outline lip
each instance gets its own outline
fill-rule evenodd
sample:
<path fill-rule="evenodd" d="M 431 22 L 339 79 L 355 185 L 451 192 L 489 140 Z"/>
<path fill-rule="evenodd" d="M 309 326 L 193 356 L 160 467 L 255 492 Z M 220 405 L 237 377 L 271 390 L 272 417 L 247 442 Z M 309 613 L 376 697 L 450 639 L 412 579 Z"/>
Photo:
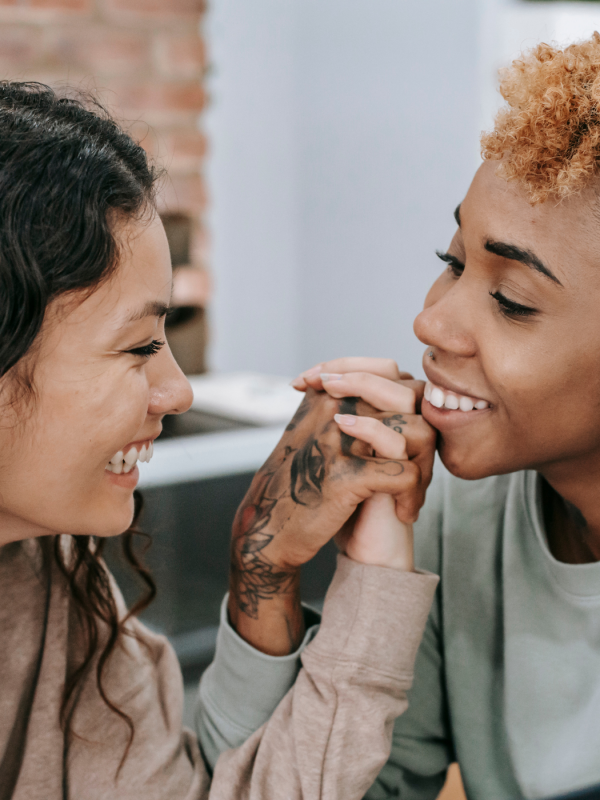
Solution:
<path fill-rule="evenodd" d="M 464 396 L 479 400 L 487 400 L 483 395 L 477 394 L 443 377 L 438 373 L 428 364 L 423 364 L 426 376 L 429 381 L 442 389 L 453 393 L 459 396 Z"/>
<path fill-rule="evenodd" d="M 424 419 L 442 433 L 461 428 L 479 421 L 494 410 L 493 405 L 483 409 L 474 409 L 468 412 L 457 410 L 436 407 L 423 397 L 421 408 L 421 412 Z M 472 392 L 441 376 L 428 364 L 424 364 L 424 370 L 429 381 L 445 390 L 461 396 L 465 396 L 484 400 L 486 398 L 472 393 Z"/>
<path fill-rule="evenodd" d="M 105 478 L 115 485 L 130 491 L 135 489 L 139 480 L 139 470 L 137 464 L 129 473 L 122 473 L 118 475 L 107 470 L 104 471 Z"/>

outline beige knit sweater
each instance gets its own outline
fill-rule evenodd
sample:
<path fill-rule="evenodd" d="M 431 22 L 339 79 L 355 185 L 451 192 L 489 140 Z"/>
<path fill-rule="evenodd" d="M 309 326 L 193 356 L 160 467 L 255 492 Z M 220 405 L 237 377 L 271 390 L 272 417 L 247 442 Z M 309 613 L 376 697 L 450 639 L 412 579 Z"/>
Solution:
<path fill-rule="evenodd" d="M 109 697 L 133 718 L 136 737 L 117 779 L 116 773 L 129 733 L 124 723 L 100 700 L 92 673 L 83 684 L 72 720 L 76 736 L 67 743 L 58 721 L 66 671 L 80 648 L 79 630 L 66 587 L 46 545 L 32 540 L 0 547 L 0 800 L 212 800 L 335 800 L 359 800 L 389 755 L 393 720 L 407 708 L 406 691 L 411 685 L 413 664 L 437 583 L 437 577 L 361 565 L 342 556 L 326 601 L 321 629 L 302 657 L 303 667 L 294 685 L 270 719 L 242 747 L 222 754 L 211 779 L 194 734 L 182 726 L 183 686 L 177 659 L 165 638 L 149 632 L 138 620 L 131 623 L 138 637 L 125 637 L 111 660 L 105 683 Z"/>

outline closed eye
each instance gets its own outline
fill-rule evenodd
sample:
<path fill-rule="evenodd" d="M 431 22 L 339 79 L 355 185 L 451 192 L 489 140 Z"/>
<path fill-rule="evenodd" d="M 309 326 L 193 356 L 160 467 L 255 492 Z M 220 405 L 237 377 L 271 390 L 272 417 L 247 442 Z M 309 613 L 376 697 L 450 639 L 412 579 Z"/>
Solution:
<path fill-rule="evenodd" d="M 504 295 L 499 291 L 489 293 L 496 301 L 501 312 L 508 317 L 527 317 L 535 315 L 538 311 L 536 309 L 522 305 L 511 300 Z"/>
<path fill-rule="evenodd" d="M 448 264 L 448 269 L 452 276 L 456 278 L 460 277 L 463 274 L 465 266 L 459 259 L 447 252 L 436 251 L 436 255 L 443 261 Z"/>
<path fill-rule="evenodd" d="M 152 340 L 149 344 L 129 350 L 127 352 L 134 355 L 149 358 L 158 353 L 165 344 L 165 342 L 160 340 Z"/>

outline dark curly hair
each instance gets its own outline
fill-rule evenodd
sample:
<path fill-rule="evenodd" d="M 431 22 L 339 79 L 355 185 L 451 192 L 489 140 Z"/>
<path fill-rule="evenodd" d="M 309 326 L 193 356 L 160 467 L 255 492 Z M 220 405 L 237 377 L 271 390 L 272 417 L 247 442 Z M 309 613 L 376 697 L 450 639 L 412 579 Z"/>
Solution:
<path fill-rule="evenodd" d="M 84 290 L 92 291 L 111 276 L 119 261 L 119 246 L 114 227 L 120 219 L 139 219 L 154 206 L 158 171 L 149 163 L 144 149 L 129 136 L 91 96 L 61 96 L 43 84 L 0 81 L 0 374 L 5 385 L 31 393 L 36 340 L 49 302 L 66 293 Z M 78 686 L 96 657 L 96 683 L 103 701 L 129 725 L 130 737 L 124 760 L 135 732 L 131 718 L 108 698 L 103 685 L 104 671 L 127 620 L 120 619 L 102 555 L 104 540 L 89 536 L 55 537 L 51 550 L 70 590 L 84 636 L 83 656 L 66 678 L 60 719 L 67 736 Z M 141 498 L 136 492 L 134 524 L 122 537 L 124 555 L 146 586 L 146 594 L 128 614 L 142 611 L 156 594 L 153 580 L 134 550 L 135 525 L 141 506 Z"/>
<path fill-rule="evenodd" d="M 498 172 L 507 179 L 519 181 L 526 189 L 533 205 L 552 197 L 561 199 L 581 190 L 591 179 L 600 173 L 600 36 L 596 31 L 591 38 L 563 49 L 543 43 L 518 57 L 510 67 L 501 72 L 500 91 L 507 104 L 496 116 L 494 131 L 482 134 L 482 158 L 501 161 Z"/>

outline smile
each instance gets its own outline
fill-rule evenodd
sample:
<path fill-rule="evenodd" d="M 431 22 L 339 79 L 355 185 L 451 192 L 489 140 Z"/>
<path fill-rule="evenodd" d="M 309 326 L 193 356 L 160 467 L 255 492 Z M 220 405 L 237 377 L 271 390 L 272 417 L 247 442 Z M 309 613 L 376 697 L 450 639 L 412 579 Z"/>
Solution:
<path fill-rule="evenodd" d="M 137 446 L 133 445 L 117 452 L 110 460 L 105 469 L 115 474 L 128 473 L 133 470 L 138 461 L 143 462 L 149 462 L 153 455 L 153 444 L 152 439 L 142 443 Z"/>
<path fill-rule="evenodd" d="M 482 410 L 490 407 L 490 403 L 485 400 L 463 395 L 458 395 L 455 393 L 437 386 L 429 381 L 427 381 L 424 392 L 425 399 L 435 407 L 468 412 L 475 410 Z"/>

